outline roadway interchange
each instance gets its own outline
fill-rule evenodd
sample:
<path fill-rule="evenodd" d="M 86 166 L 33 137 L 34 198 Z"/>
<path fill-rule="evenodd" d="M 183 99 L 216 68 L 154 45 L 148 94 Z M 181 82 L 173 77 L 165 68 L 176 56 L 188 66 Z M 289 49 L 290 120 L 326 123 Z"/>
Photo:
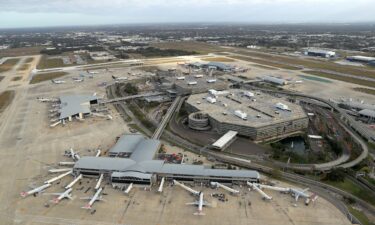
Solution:
<path fill-rule="evenodd" d="M 261 88 L 253 87 L 255 86 L 244 85 L 245 88 L 250 89 L 254 89 L 270 93 L 286 95 L 302 98 L 305 98 L 315 100 L 328 106 L 333 110 L 339 113 L 340 125 L 350 134 L 354 141 L 355 141 L 361 146 L 362 150 L 361 154 L 355 159 L 349 162 L 343 163 L 340 159 L 325 163 L 319 164 L 288 164 L 288 168 L 297 170 L 308 171 L 328 171 L 332 169 L 337 167 L 346 169 L 355 166 L 368 157 L 369 153 L 368 147 L 364 140 L 355 133 L 356 130 L 359 133 L 369 141 L 374 141 L 375 137 L 374 137 L 362 127 L 342 109 L 338 107 L 336 103 L 324 99 L 309 95 L 298 93 L 286 91 L 273 90 Z"/>

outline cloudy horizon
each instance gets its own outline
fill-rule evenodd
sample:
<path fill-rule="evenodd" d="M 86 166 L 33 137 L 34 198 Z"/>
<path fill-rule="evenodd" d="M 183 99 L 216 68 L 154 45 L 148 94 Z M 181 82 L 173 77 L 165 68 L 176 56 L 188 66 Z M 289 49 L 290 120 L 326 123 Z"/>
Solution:
<path fill-rule="evenodd" d="M 37 0 L 14 0 L 10 1 L 0 0 L 0 28 L 40 27 L 59 26 L 99 25 L 114 24 L 159 23 L 182 23 L 206 22 L 211 23 L 224 22 L 257 23 L 342 23 L 375 22 L 375 14 L 373 10 L 375 6 L 375 1 L 369 0 L 358 0 L 354 2 L 347 0 L 306 0 L 178 0 L 143 0 L 142 2 L 134 0 L 114 0 L 110 1 L 90 0 L 51 0 L 47 1 Z"/>

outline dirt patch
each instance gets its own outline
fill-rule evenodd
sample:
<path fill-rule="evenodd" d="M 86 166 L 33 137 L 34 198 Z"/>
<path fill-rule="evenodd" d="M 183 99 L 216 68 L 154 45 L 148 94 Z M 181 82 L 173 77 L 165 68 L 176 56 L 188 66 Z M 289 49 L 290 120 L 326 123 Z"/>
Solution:
<path fill-rule="evenodd" d="M 0 51 L 0 57 L 15 57 L 29 55 L 36 55 L 40 54 L 40 51 L 45 47 L 25 47 L 23 48 L 15 48 L 7 49 Z"/>
<path fill-rule="evenodd" d="M 356 87 L 358 88 L 353 88 L 353 90 L 364 93 L 368 94 L 375 95 L 375 89 L 362 88 Z"/>
<path fill-rule="evenodd" d="M 52 73 L 48 73 L 42 74 L 34 75 L 31 81 L 30 80 L 30 84 L 33 84 L 41 82 L 48 80 L 55 79 L 63 76 L 69 74 L 65 72 L 50 72 Z"/>
<path fill-rule="evenodd" d="M 15 95 L 15 91 L 13 90 L 8 91 L 10 90 L 6 91 L 5 91 L 0 94 L 0 113 L 1 113 L 10 105 L 13 100 Z"/>
<path fill-rule="evenodd" d="M 25 71 L 29 69 L 30 65 L 29 63 L 24 63 L 26 64 L 22 64 L 22 65 L 18 67 L 17 71 Z"/>
<path fill-rule="evenodd" d="M 18 81 L 22 79 L 22 77 L 21 76 L 18 76 L 14 77 L 10 80 L 14 81 Z"/>

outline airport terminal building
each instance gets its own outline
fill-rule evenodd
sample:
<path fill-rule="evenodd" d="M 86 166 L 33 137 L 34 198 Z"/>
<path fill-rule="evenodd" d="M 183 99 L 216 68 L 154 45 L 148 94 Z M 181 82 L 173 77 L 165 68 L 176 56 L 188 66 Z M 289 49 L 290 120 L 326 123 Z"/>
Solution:
<path fill-rule="evenodd" d="M 198 113 L 206 116 L 195 117 L 189 117 L 189 123 L 195 123 L 189 127 L 194 128 L 200 124 L 209 125 L 220 134 L 224 134 L 230 131 L 236 131 L 240 135 L 248 137 L 255 141 L 265 141 L 277 138 L 281 138 L 296 133 L 305 131 L 308 126 L 308 118 L 302 107 L 296 104 L 289 102 L 285 99 L 279 98 L 263 93 L 253 93 L 246 90 L 235 89 L 231 89 L 226 91 L 221 91 L 211 90 L 207 93 L 192 95 L 187 99 L 185 105 L 189 113 Z M 198 120 L 202 118 L 201 123 Z"/>
<path fill-rule="evenodd" d="M 109 150 L 110 157 L 83 157 L 78 160 L 74 166 L 73 171 L 74 175 L 82 174 L 88 176 L 97 176 L 104 174 L 109 177 L 114 186 L 119 186 L 130 183 L 144 185 L 151 185 L 163 177 L 169 180 L 175 179 L 181 181 L 200 182 L 207 183 L 213 181 L 225 183 L 234 183 L 250 181 L 251 182 L 258 182 L 260 176 L 257 171 L 247 170 L 236 170 L 216 169 L 208 168 L 203 165 L 173 164 L 160 160 L 154 159 L 161 146 L 160 141 L 145 138 L 142 134 L 130 134 L 121 137 L 114 147 Z"/>

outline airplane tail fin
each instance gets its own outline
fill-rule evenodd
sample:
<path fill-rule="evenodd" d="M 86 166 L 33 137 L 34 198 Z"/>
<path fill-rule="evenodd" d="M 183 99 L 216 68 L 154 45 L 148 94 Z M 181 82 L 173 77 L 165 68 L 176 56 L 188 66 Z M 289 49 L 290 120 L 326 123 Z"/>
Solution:
<path fill-rule="evenodd" d="M 50 201 L 54 203 L 54 204 L 58 204 L 60 200 L 58 198 L 54 198 L 54 199 Z"/>
<path fill-rule="evenodd" d="M 93 208 L 88 204 L 82 207 L 81 208 L 90 210 L 91 209 Z"/>
<path fill-rule="evenodd" d="M 201 211 L 198 211 L 193 214 L 194 215 L 198 216 L 202 216 L 207 215 Z"/>

